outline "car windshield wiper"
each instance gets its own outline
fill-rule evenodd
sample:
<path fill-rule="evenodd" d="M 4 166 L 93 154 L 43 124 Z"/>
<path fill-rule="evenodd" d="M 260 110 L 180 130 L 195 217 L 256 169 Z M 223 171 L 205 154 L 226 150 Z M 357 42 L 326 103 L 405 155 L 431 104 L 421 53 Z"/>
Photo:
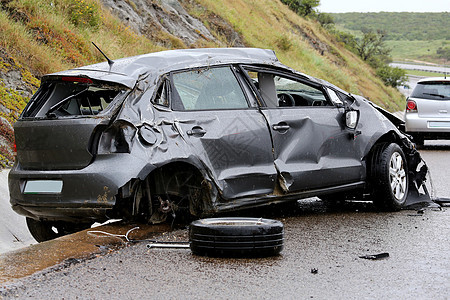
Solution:
<path fill-rule="evenodd" d="M 89 87 L 85 89 L 77 93 L 78 94 L 71 95 L 65 98 L 54 105 L 47 111 L 46 116 L 49 117 L 51 113 L 59 108 L 65 103 L 72 99 L 73 98 L 78 96 L 85 92 L 89 89 Z"/>
<path fill-rule="evenodd" d="M 438 94 L 432 93 L 422 93 L 425 95 L 429 95 L 438 97 L 445 98 L 446 96 Z"/>

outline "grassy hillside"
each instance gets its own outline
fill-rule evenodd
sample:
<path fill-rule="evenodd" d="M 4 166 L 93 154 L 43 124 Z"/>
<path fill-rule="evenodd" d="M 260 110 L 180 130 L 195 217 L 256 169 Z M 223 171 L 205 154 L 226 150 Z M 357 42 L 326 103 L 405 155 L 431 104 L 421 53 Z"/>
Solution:
<path fill-rule="evenodd" d="M 415 60 L 432 62 L 441 64 L 446 65 L 450 64 L 450 40 L 417 40 L 413 41 L 399 40 L 389 40 L 385 43 L 391 50 L 391 55 L 394 61 L 409 60 Z M 449 49 L 445 51 L 447 51 L 448 55 L 437 55 L 439 49 Z"/>
<path fill-rule="evenodd" d="M 52 2 L 41 0 L 16 0 L 2 3 L 3 8 L 0 12 L 0 46 L 13 58 L 38 78 L 43 74 L 104 60 L 100 54 L 91 46 L 90 41 L 94 41 L 104 49 L 110 57 L 116 58 L 161 50 L 167 48 L 156 41 L 136 34 L 126 27 L 96 0 L 56 0 Z M 199 0 L 195 1 L 183 1 L 191 15 L 201 20 L 214 32 L 210 19 L 217 16 L 227 21 L 242 36 L 246 46 L 275 49 L 280 59 L 283 63 L 312 75 L 325 79 L 351 92 L 362 94 L 391 109 L 397 109 L 401 107 L 399 94 L 393 89 L 386 87 L 374 76 L 374 72 L 356 57 L 345 49 L 315 23 L 303 19 L 295 14 L 277 0 L 236 0 L 232 1 L 216 0 Z M 219 44 L 210 42 L 204 46 L 216 46 Z M 166 39 L 170 38 L 167 33 Z"/>
<path fill-rule="evenodd" d="M 450 12 L 435 13 L 382 12 L 378 13 L 335 13 L 331 14 L 338 29 L 352 34 L 358 37 L 361 36 L 363 31 L 368 30 L 376 31 L 379 30 L 385 31 L 387 37 L 385 37 L 387 46 L 392 49 L 391 53 L 394 60 L 418 60 L 444 64 L 450 64 L 450 30 Z"/>
<path fill-rule="evenodd" d="M 387 32 L 386 39 L 389 40 L 450 40 L 450 12 L 432 13 L 395 12 L 363 13 L 358 13 L 333 13 L 331 14 L 336 24 L 350 30 L 358 31 L 365 30 L 383 30 Z"/>
<path fill-rule="evenodd" d="M 229 21 L 235 30 L 242 35 L 247 46 L 275 49 L 281 62 L 298 70 L 320 78 L 325 79 L 350 92 L 363 95 L 392 111 L 403 109 L 403 99 L 396 89 L 384 86 L 381 80 L 375 76 L 375 72 L 357 57 L 346 49 L 316 23 L 302 18 L 291 11 L 279 1 L 269 0 L 237 0 L 233 1 L 219 0 L 197 0 L 203 9 L 195 9 L 196 16 L 207 22 L 210 14 L 216 14 Z"/>
<path fill-rule="evenodd" d="M 363 95 L 391 111 L 403 109 L 403 98 L 397 90 L 385 86 L 372 69 L 341 45 L 315 22 L 303 19 L 291 11 L 278 0 L 180 0 L 181 4 L 191 16 L 202 21 L 211 33 L 210 38 L 197 31 L 199 39 L 193 43 L 189 43 L 164 28 L 164 23 L 175 15 L 165 10 L 161 1 L 115 0 L 118 7 L 127 7 L 141 14 L 144 10 L 139 5 L 149 5 L 158 11 L 160 17 L 147 22 L 145 33 L 138 34 L 130 22 L 124 23 L 117 17 L 99 0 L 1 0 L 0 5 L 0 68 L 2 72 L 0 79 L 0 106 L 7 109 L 0 110 L 0 116 L 13 123 L 33 92 L 37 89 L 40 77 L 44 74 L 102 61 L 105 59 L 91 46 L 91 41 L 95 42 L 113 59 L 167 49 L 190 47 L 221 47 L 242 44 L 248 47 L 270 48 L 275 50 L 280 60 L 287 65 L 306 73 L 329 81 L 350 92 Z M 11 132 L 10 127 L 2 129 L 2 122 L 0 118 L 0 132 Z M 239 43 L 234 42 L 237 36 Z"/>

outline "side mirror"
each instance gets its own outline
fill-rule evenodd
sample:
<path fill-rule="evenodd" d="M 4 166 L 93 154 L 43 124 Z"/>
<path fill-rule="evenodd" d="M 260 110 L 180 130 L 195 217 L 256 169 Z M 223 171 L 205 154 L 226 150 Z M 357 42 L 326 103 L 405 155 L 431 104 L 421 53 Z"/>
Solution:
<path fill-rule="evenodd" d="M 346 127 L 350 129 L 356 129 L 359 119 L 359 111 L 357 110 L 349 110 L 345 112 L 345 117 Z"/>

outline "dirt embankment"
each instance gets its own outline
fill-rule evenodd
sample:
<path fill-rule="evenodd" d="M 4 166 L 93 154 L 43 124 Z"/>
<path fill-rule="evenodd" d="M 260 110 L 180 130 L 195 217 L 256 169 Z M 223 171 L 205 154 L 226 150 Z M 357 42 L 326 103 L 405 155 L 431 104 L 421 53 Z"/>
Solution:
<path fill-rule="evenodd" d="M 103 0 L 103 4 L 127 26 L 131 28 L 137 33 L 147 37 L 165 47 L 171 48 L 200 47 L 208 46 L 212 47 L 223 46 L 243 47 L 244 43 L 241 37 L 232 27 L 228 22 L 210 11 L 207 15 L 207 22 L 203 22 L 188 13 L 188 11 L 201 11 L 205 9 L 199 5 L 195 1 L 189 0 L 172 0 L 158 1 L 136 0 L 132 1 L 126 0 Z M 204 26 L 208 23 L 208 27 Z"/>
<path fill-rule="evenodd" d="M 39 83 L 37 79 L 27 70 L 22 66 L 16 62 L 14 58 L 8 54 L 6 50 L 0 47 L 0 134 L 0 167 L 6 167 L 11 166 L 14 160 L 13 154 L 14 144 L 14 136 L 12 124 L 15 122 L 31 96 L 37 88 Z"/>

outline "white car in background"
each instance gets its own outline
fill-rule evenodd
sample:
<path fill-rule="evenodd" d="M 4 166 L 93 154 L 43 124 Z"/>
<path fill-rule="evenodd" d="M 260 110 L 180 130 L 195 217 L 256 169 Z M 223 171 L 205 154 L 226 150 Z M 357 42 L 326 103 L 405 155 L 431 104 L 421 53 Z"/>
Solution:
<path fill-rule="evenodd" d="M 436 77 L 423 79 L 418 82 L 410 97 L 407 98 L 405 118 L 406 122 L 405 124 L 407 133 L 413 136 L 415 142 L 419 145 L 423 145 L 425 139 L 429 139 L 433 140 L 440 139 L 450 139 L 450 78 L 440 78 Z"/>

